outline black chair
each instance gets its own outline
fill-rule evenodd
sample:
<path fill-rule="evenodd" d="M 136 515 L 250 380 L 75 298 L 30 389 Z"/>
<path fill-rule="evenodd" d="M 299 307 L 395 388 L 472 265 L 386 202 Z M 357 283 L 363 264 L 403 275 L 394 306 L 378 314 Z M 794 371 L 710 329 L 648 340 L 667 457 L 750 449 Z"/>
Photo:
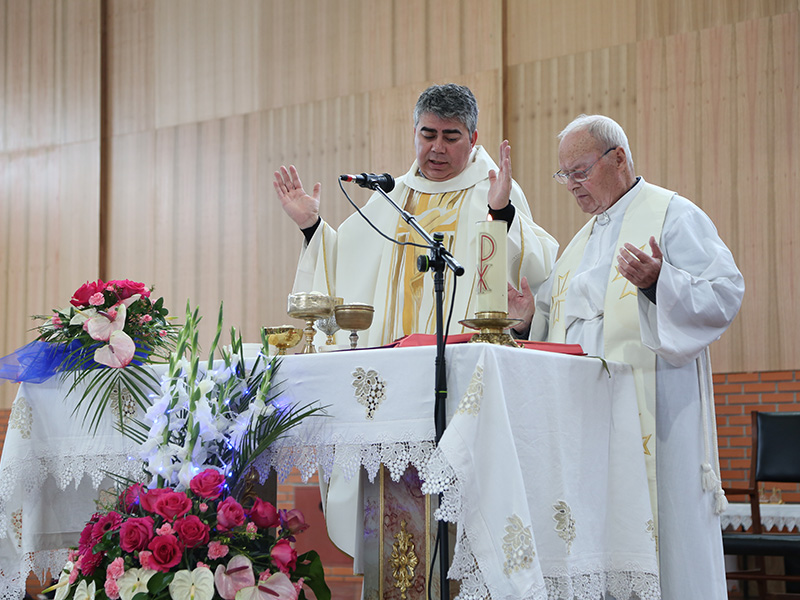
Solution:
<path fill-rule="evenodd" d="M 723 545 L 725 554 L 743 557 L 753 557 L 754 568 L 745 568 L 727 573 L 727 579 L 757 582 L 758 592 L 760 600 L 788 598 L 800 598 L 799 593 L 767 593 L 767 581 L 800 582 L 800 575 L 767 573 L 764 556 L 776 556 L 785 558 L 800 557 L 800 535 L 793 533 L 763 531 L 759 500 L 759 483 L 764 482 L 779 482 L 800 483 L 800 412 L 773 413 L 753 411 L 751 415 L 751 431 L 752 443 L 749 488 L 725 488 L 727 496 L 748 496 L 752 518 L 752 528 L 748 531 L 723 531 Z"/>

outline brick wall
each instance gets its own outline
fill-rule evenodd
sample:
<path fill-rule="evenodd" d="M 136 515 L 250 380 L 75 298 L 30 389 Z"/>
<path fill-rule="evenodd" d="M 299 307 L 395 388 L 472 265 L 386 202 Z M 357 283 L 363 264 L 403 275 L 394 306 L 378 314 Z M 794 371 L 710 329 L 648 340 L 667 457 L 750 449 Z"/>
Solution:
<path fill-rule="evenodd" d="M 768 412 L 800 411 L 800 371 L 783 371 L 719 374 L 714 374 L 715 400 L 719 445 L 721 474 L 724 486 L 742 486 L 748 482 L 749 474 L 751 440 L 750 433 L 751 411 L 756 410 Z M 776 485 L 784 501 L 800 502 L 800 487 L 786 484 Z M 772 485 L 767 493 L 772 493 Z"/>

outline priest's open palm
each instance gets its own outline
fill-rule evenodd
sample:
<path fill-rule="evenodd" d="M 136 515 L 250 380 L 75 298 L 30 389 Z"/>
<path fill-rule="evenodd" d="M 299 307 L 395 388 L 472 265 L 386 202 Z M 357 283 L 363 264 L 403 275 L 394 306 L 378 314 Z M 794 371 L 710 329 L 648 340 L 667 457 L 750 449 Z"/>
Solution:
<path fill-rule="evenodd" d="M 491 208 L 495 210 L 500 210 L 504 208 L 509 204 L 512 184 L 512 177 L 510 155 L 510 143 L 505 139 L 500 146 L 499 165 L 499 171 L 489 170 L 489 176 L 490 186 L 488 194 L 488 203 Z"/>
<path fill-rule="evenodd" d="M 273 183 L 275 190 L 284 210 L 302 230 L 303 229 L 313 226 L 319 218 L 319 210 L 321 185 L 318 181 L 314 186 L 310 196 L 304 189 L 295 165 L 290 165 L 288 169 L 284 166 L 274 173 L 275 179 Z"/>

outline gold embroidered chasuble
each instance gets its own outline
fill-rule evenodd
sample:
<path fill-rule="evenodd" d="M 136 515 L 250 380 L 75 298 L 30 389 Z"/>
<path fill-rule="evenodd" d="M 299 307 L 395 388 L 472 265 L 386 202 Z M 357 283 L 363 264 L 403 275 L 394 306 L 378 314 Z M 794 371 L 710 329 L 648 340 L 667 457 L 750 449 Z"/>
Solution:
<path fill-rule="evenodd" d="M 420 273 L 417 268 L 417 257 L 428 254 L 426 249 L 411 245 L 399 246 L 395 245 L 392 254 L 389 281 L 389 292 L 386 297 L 384 329 L 383 339 L 389 339 L 398 332 L 414 332 L 435 333 L 435 313 L 432 303 L 423 311 L 422 297 L 425 292 L 425 278 L 430 279 L 430 273 Z M 405 199 L 404 210 L 413 215 L 422 228 L 432 235 L 437 232 L 444 234 L 444 248 L 452 252 L 455 244 L 460 213 L 467 190 L 461 190 L 436 194 L 424 193 L 409 189 Z M 425 243 L 421 237 L 404 220 L 399 219 L 395 239 L 401 242 Z M 444 311 L 446 315 L 450 301 L 451 278 L 445 277 Z"/>
<path fill-rule="evenodd" d="M 371 328 L 359 334 L 359 347 L 380 346 L 410 333 L 433 333 L 435 329 L 435 309 L 432 273 L 417 273 L 416 258 L 428 250 L 409 246 L 398 247 L 377 234 L 358 213 L 344 220 L 338 231 L 323 221 L 300 255 L 293 291 L 318 291 L 343 298 L 345 303 L 362 302 L 375 306 L 375 315 Z M 411 214 L 429 233 L 444 232 L 445 246 L 465 269 L 465 274 L 457 280 L 449 271 L 445 277 L 445 318 L 453 301 L 453 285 L 457 286 L 450 333 L 464 330 L 457 321 L 474 316 L 474 288 L 477 260 L 477 223 L 487 218 L 488 172 L 499 168 L 482 147 L 476 145 L 465 170 L 453 179 L 441 182 L 426 180 L 419 172 L 416 160 L 407 173 L 396 180 L 396 188 L 388 195 L 402 208 Z M 558 248 L 556 241 L 532 220 L 527 200 L 516 182 L 512 182 L 511 197 L 516 213 L 508 233 L 508 279 L 516 287 L 525 275 L 534 294 L 550 273 Z M 390 204 L 376 193 L 360 211 L 383 233 L 400 241 L 422 242 Z M 337 343 L 346 344 L 348 331 L 337 333 Z"/>
<path fill-rule="evenodd" d="M 627 363 L 633 367 L 642 432 L 642 441 L 655 526 L 657 531 L 656 447 L 656 387 L 655 383 L 656 355 L 641 343 L 637 288 L 620 274 L 613 257 L 608 278 L 603 309 L 603 334 L 604 358 L 611 361 Z M 649 236 L 660 239 L 668 205 L 675 192 L 651 185 L 644 187 L 633 200 L 625 212 L 616 245 L 618 250 L 626 241 L 649 253 Z M 569 289 L 571 279 L 581 262 L 587 242 L 597 221 L 595 216 L 575 236 L 557 262 L 553 275 L 553 286 L 548 327 L 548 341 L 565 343 L 566 339 L 566 320 L 563 308 Z"/>

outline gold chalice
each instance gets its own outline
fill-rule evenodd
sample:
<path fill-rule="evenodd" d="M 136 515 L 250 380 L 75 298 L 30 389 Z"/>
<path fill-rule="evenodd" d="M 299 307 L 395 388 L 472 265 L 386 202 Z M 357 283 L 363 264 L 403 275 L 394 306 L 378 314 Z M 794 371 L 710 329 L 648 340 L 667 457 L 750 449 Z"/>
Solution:
<path fill-rule="evenodd" d="M 336 320 L 335 314 L 333 312 L 330 316 L 316 320 L 316 327 L 327 336 L 326 345 L 335 345 L 334 335 L 340 328 L 340 327 Z M 343 298 L 339 297 L 332 297 L 334 308 L 339 305 L 343 305 Z"/>
<path fill-rule="evenodd" d="M 316 332 L 314 325 L 317 319 L 327 317 L 331 315 L 333 310 L 333 298 L 318 292 L 299 292 L 288 295 L 288 306 L 287 313 L 291 317 L 305 320 L 306 324 L 304 331 L 306 343 L 300 354 L 316 353 L 316 349 L 313 344 L 313 340 Z"/>
<path fill-rule="evenodd" d="M 360 303 L 336 305 L 334 311 L 336 320 L 340 328 L 351 331 L 350 337 L 350 345 L 351 349 L 356 349 L 358 340 L 358 331 L 365 330 L 371 326 L 374 314 L 374 309 L 371 305 Z"/>
<path fill-rule="evenodd" d="M 278 350 L 277 355 L 285 355 L 287 349 L 295 347 L 302 338 L 303 330 L 289 325 L 274 327 L 265 327 L 264 332 L 267 337 L 268 342 L 271 346 L 275 346 Z"/>

